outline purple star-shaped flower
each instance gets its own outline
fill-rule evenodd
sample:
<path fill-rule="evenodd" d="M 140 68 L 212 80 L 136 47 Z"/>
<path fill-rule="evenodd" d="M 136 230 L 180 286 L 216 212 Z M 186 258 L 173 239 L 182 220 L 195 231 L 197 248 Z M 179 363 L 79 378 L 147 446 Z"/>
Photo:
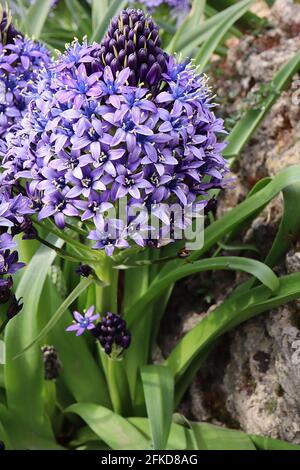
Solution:
<path fill-rule="evenodd" d="M 79 313 L 78 311 L 74 311 L 73 314 L 75 320 L 73 324 L 66 329 L 66 331 L 76 331 L 76 336 L 78 336 L 82 335 L 85 331 L 86 330 L 91 330 L 95 328 L 95 326 L 94 322 L 99 318 L 99 314 L 94 314 L 94 310 L 95 308 L 93 305 L 89 307 L 84 316 Z"/>

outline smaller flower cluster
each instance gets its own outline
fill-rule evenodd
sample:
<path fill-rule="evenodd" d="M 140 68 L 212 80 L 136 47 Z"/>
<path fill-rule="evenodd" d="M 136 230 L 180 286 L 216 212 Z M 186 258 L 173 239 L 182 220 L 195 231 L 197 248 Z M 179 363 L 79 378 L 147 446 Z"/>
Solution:
<path fill-rule="evenodd" d="M 126 328 L 126 322 L 120 315 L 109 312 L 104 316 L 99 324 L 98 324 L 93 332 L 94 336 L 98 339 L 106 354 L 115 356 L 119 356 L 123 350 L 127 349 L 130 345 L 131 341 L 131 337 L 130 333 Z"/>
<path fill-rule="evenodd" d="M 12 275 L 25 265 L 18 261 L 18 254 L 16 250 L 16 243 L 13 238 L 16 234 L 23 233 L 23 239 L 27 239 L 34 238 L 35 234 L 31 221 L 28 217 L 34 212 L 30 207 L 30 203 L 29 199 L 21 194 L 13 196 L 13 186 L 8 184 L 0 180 L 0 304 L 9 304 L 6 317 L 10 318 L 19 312 L 22 306 L 11 291 L 13 284 Z"/>
<path fill-rule="evenodd" d="M 1 37 L 2 41 L 0 45 L 0 139 L 6 137 L 9 130 L 19 123 L 27 109 L 28 101 L 26 97 L 26 93 L 33 90 L 36 79 L 38 74 L 45 64 L 49 63 L 50 57 L 46 48 L 40 44 L 24 37 L 14 29 L 12 25 L 7 25 L 7 15 L 3 12 L 1 27 Z"/>
<path fill-rule="evenodd" d="M 191 6 L 191 1 L 189 0 L 134 0 L 130 0 L 130 3 L 138 3 L 142 5 L 147 8 L 149 12 L 154 13 L 156 9 L 162 5 L 166 5 L 170 8 L 172 16 L 176 19 L 182 20 L 182 15 L 186 14 L 189 10 Z"/>
<path fill-rule="evenodd" d="M 109 312 L 101 319 L 101 321 L 95 324 L 99 317 L 99 314 L 94 314 L 95 307 L 91 305 L 84 315 L 83 315 L 76 311 L 73 312 L 74 319 L 73 324 L 66 329 L 66 331 L 76 331 L 76 336 L 80 336 L 87 330 L 92 330 L 93 335 L 98 339 L 105 353 L 113 357 L 118 357 L 122 352 L 130 346 L 131 340 L 131 334 L 127 329 L 125 320 L 120 315 Z"/>
<path fill-rule="evenodd" d="M 61 364 L 58 357 L 56 349 L 52 346 L 45 345 L 41 349 L 44 367 L 44 376 L 45 380 L 54 380 L 58 378 L 61 367 Z"/>

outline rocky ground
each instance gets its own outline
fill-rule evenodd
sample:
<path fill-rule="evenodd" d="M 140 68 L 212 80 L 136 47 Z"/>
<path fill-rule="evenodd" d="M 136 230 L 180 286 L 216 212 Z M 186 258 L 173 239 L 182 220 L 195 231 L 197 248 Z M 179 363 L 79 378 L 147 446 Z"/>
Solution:
<path fill-rule="evenodd" d="M 300 385 L 300 302 L 294 302 L 278 309 L 259 316 L 236 329 L 219 340 L 214 351 L 200 370 L 182 405 L 182 410 L 189 418 L 221 424 L 250 432 L 300 444 L 300 396 L 298 392 Z M 230 126 L 229 117 L 238 117 L 239 110 L 262 98 L 266 90 L 263 86 L 285 62 L 300 49 L 300 4 L 289 0 L 277 0 L 270 12 L 264 6 L 263 11 L 268 13 L 269 26 L 262 32 L 231 43 L 228 60 L 215 63 L 211 73 L 221 105 L 219 109 Z M 218 208 L 219 216 L 242 200 L 256 181 L 267 175 L 273 175 L 285 167 L 300 162 L 300 76 L 296 75 L 287 91 L 282 94 L 244 151 L 235 167 L 236 187 L 223 195 Z M 160 345 L 163 355 L 167 355 L 180 336 L 196 324 L 230 293 L 235 283 L 241 281 L 232 274 L 217 272 L 195 277 L 184 281 L 171 300 Z M 267 251 L 273 240 L 282 211 L 281 199 L 279 196 L 254 222 L 242 241 L 256 243 Z M 282 273 L 300 271 L 300 244 L 288 253 L 282 265 L 276 268 Z"/>

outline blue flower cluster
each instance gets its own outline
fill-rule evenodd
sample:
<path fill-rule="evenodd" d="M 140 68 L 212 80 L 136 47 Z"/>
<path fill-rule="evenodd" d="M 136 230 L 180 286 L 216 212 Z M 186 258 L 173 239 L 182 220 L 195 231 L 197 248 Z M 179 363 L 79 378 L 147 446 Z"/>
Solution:
<path fill-rule="evenodd" d="M 35 81 L 42 66 L 50 61 L 50 56 L 44 47 L 24 37 L 14 29 L 6 12 L 1 10 L 0 14 L 1 18 L 0 25 L 1 40 L 0 47 L 0 154 L 5 155 L 7 148 L 7 143 L 20 124 L 21 120 L 27 110 L 28 100 L 25 93 L 33 92 Z M 11 291 L 13 284 L 11 275 L 25 265 L 18 261 L 18 254 L 16 250 L 16 244 L 12 237 L 19 233 L 23 233 L 23 238 L 35 238 L 35 231 L 29 216 L 34 213 L 30 201 L 12 175 L 12 179 L 5 177 L 5 165 L 2 161 L 2 171 L 0 177 L 0 303 L 10 302 L 7 313 L 9 318 L 18 312 L 21 306 Z"/>
<path fill-rule="evenodd" d="M 65 217 L 74 217 L 84 222 L 97 249 L 104 249 L 109 256 L 117 248 L 126 248 L 134 242 L 143 247 L 147 243 L 148 219 L 143 211 L 136 215 L 136 209 L 150 208 L 163 225 L 155 236 L 157 240 L 165 239 L 165 232 L 174 222 L 167 205 L 176 203 L 181 206 L 194 205 L 196 213 L 207 204 L 207 190 L 223 187 L 227 167 L 221 153 L 226 144 L 219 141 L 217 135 L 224 132 L 223 122 L 214 115 L 211 94 L 205 77 L 198 73 L 189 60 L 181 62 L 165 54 L 165 67 L 157 81 L 147 86 L 140 75 L 142 67 L 137 62 L 135 86 L 129 83 L 131 68 L 124 63 L 122 69 L 114 70 L 100 60 L 103 45 L 74 41 L 59 58 L 40 73 L 36 90 L 27 93 L 30 104 L 19 131 L 9 139 L 9 147 L 4 160 L 4 179 L 21 185 L 26 193 L 31 208 L 37 212 L 39 221 L 52 216 L 58 227 L 65 228 Z M 109 212 L 125 197 L 128 217 L 124 220 Z M 140 38 L 149 23 L 140 17 L 136 25 Z M 121 34 L 126 25 L 120 18 L 112 21 Z M 130 18 L 137 13 L 133 10 L 126 10 L 122 15 Z M 145 40 L 143 47 L 146 59 L 151 53 Z M 130 40 L 125 37 L 124 49 Z M 119 53 L 117 49 L 113 51 L 117 59 Z"/>
<path fill-rule="evenodd" d="M 170 9 L 174 18 L 181 20 L 182 14 L 186 14 L 189 10 L 191 5 L 191 0 L 130 0 L 130 3 L 138 3 L 142 5 L 150 11 L 151 13 L 155 13 L 155 10 L 162 5 L 167 5 Z"/>
<path fill-rule="evenodd" d="M 41 68 L 51 60 L 48 52 L 45 47 L 40 44 L 22 36 L 11 26 L 6 26 L 5 34 L 2 34 L 2 41 L 0 45 L 0 138 L 4 139 L 11 128 L 17 124 L 25 113 L 27 108 L 28 100 L 25 94 L 33 90 L 33 85 Z M 1 24 L 5 24 L 6 13 Z M 3 139 L 1 147 L 3 148 Z"/>

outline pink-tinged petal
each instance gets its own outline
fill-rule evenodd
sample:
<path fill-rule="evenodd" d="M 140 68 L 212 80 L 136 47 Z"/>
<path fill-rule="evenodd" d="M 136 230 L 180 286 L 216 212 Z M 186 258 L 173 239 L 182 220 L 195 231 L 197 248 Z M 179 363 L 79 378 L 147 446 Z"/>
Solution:
<path fill-rule="evenodd" d="M 66 331 L 76 331 L 81 327 L 77 324 L 74 324 L 72 325 L 67 328 L 66 327 Z"/>
<path fill-rule="evenodd" d="M 85 328 L 79 328 L 76 334 L 76 336 L 80 336 L 81 335 L 85 332 Z"/>
<path fill-rule="evenodd" d="M 90 306 L 87 310 L 85 314 L 85 317 L 88 318 L 92 316 L 95 308 L 93 304 L 92 306 Z"/>

